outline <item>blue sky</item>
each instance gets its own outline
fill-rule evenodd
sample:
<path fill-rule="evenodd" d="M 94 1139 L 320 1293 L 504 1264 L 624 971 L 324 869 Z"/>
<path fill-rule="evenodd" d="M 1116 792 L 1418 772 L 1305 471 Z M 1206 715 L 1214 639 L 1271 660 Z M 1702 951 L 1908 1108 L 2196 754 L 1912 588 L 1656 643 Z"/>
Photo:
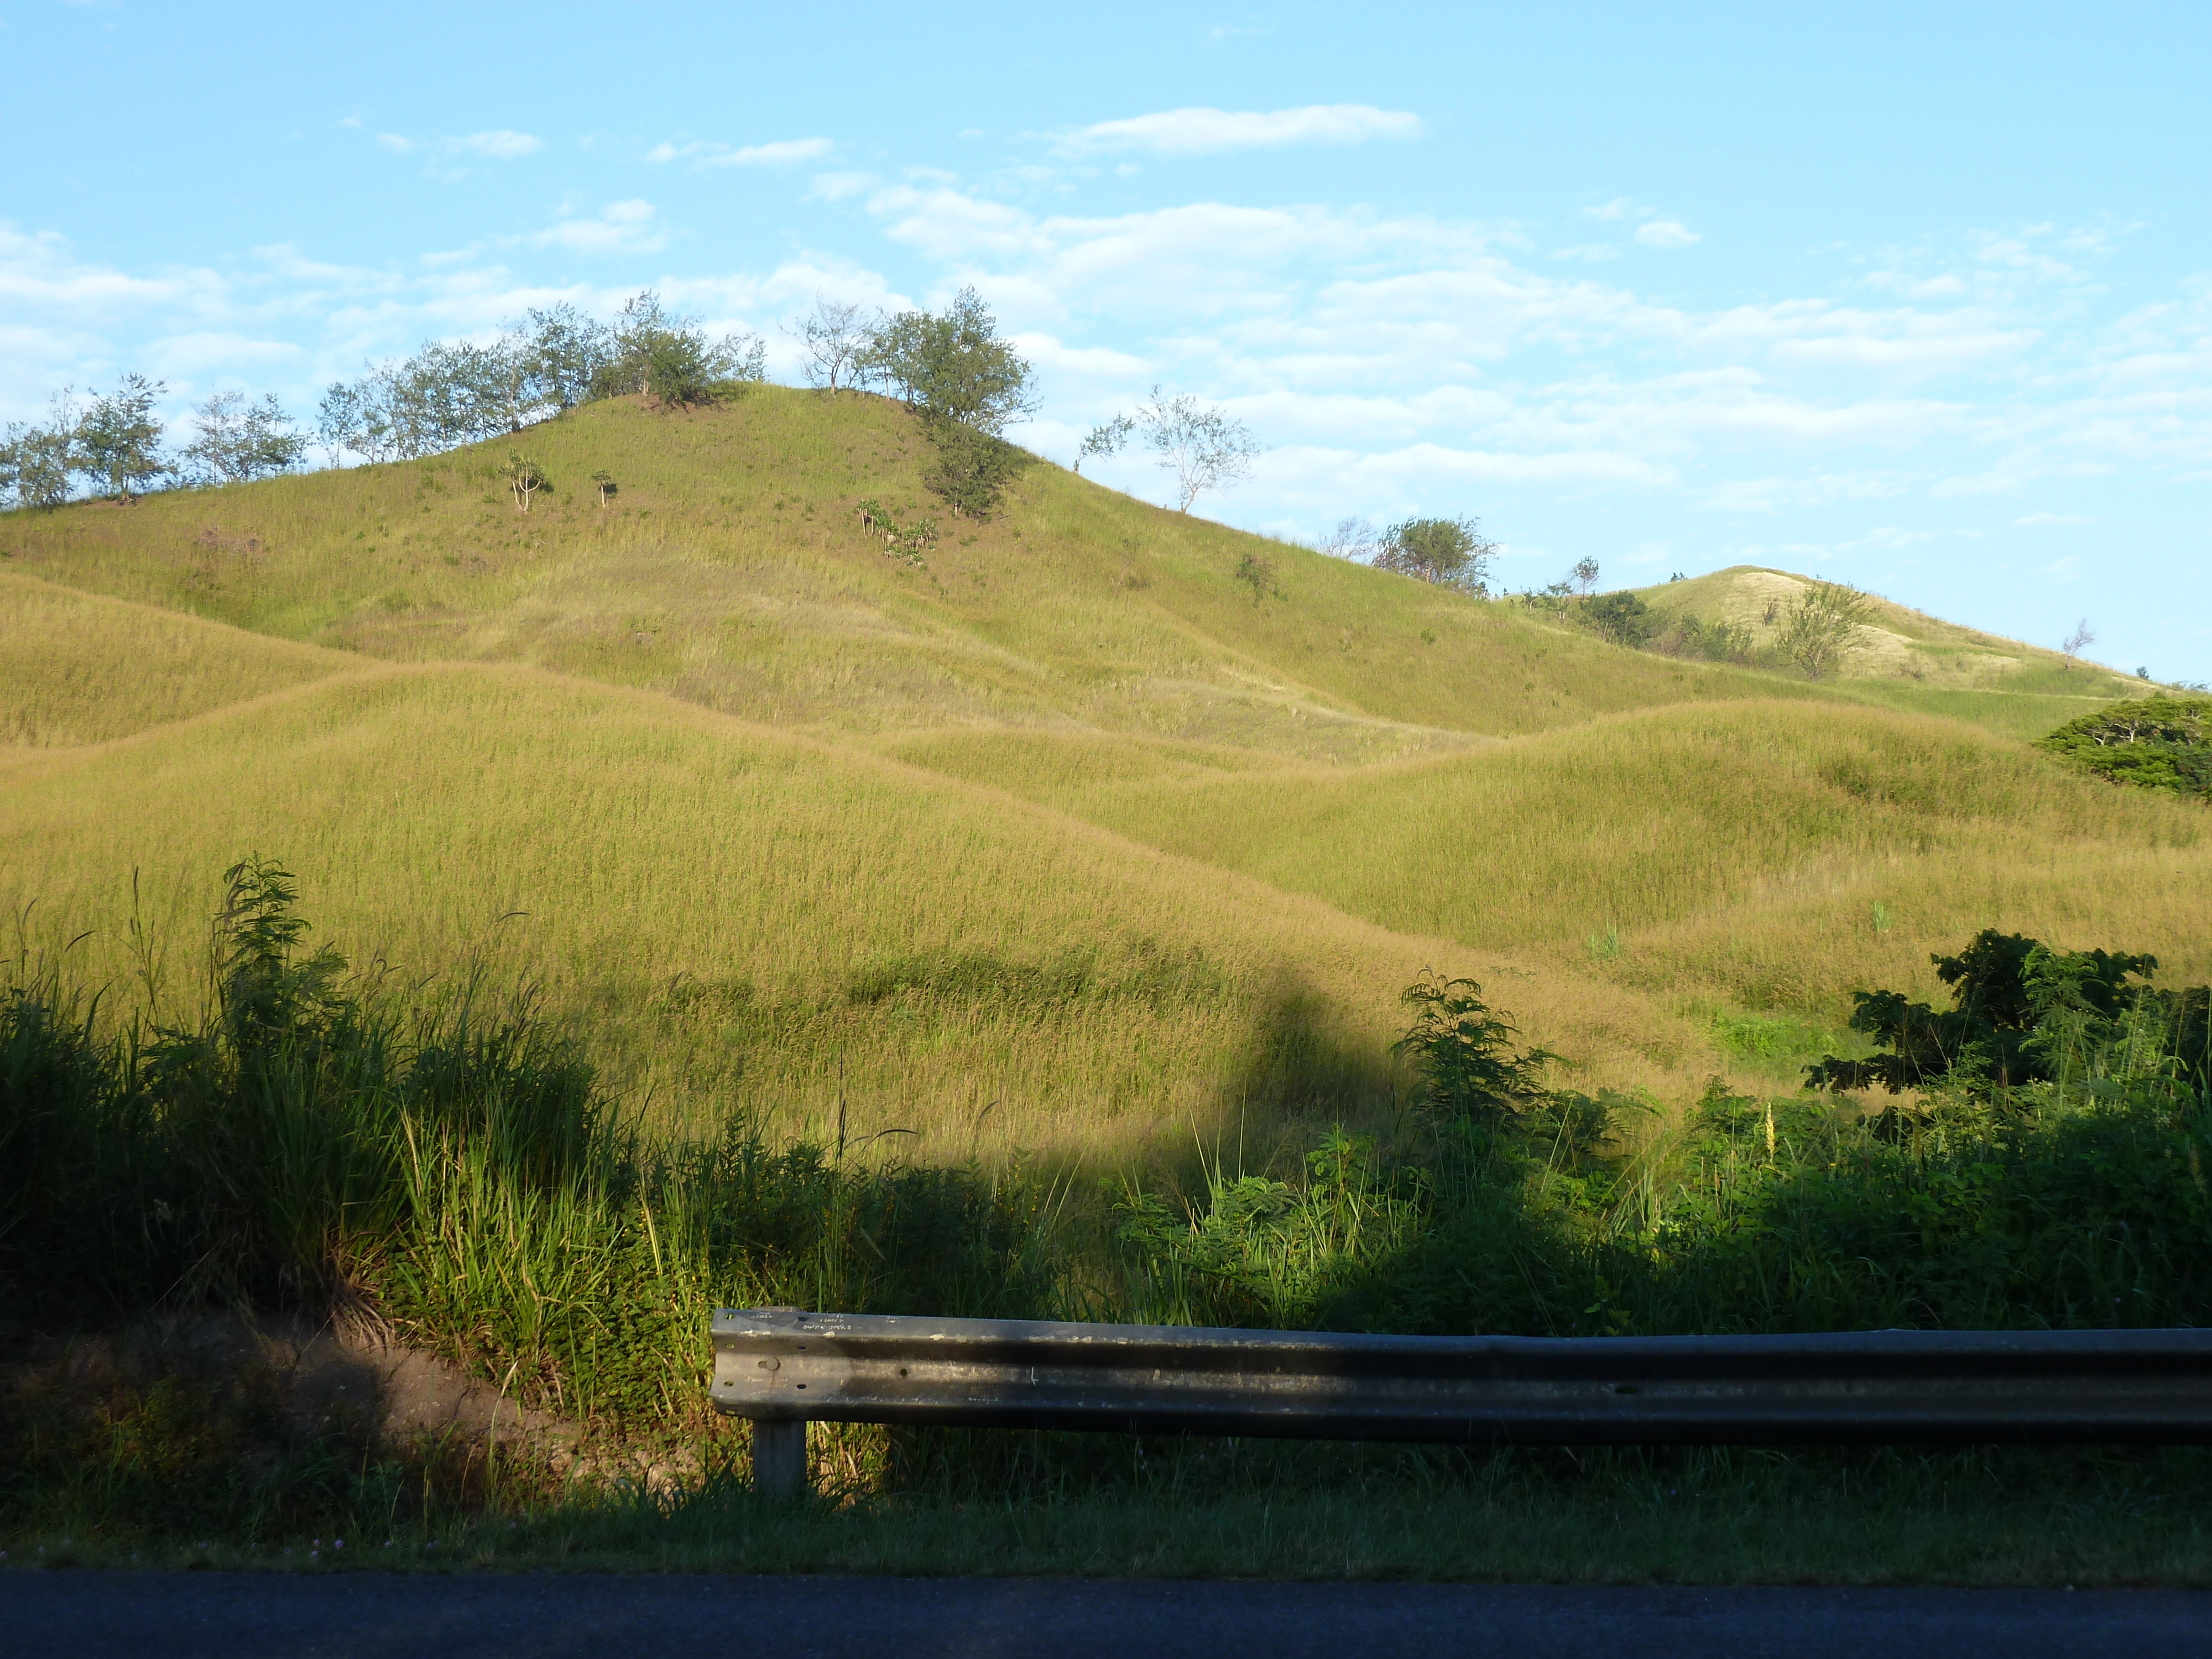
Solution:
<path fill-rule="evenodd" d="M 0 420 L 36 416 L 57 386 L 100 386 L 132 368 L 167 380 L 176 411 L 217 387 L 272 390 L 304 414 L 329 380 L 433 337 L 476 333 L 556 298 L 606 313 L 647 284 L 714 324 L 763 332 L 777 378 L 798 378 L 786 325 L 822 293 L 875 305 L 934 304 L 972 282 L 1036 362 L 1045 406 L 1022 441 L 1064 462 L 1084 429 L 1159 384 L 1227 404 L 1269 446 L 1251 481 L 1200 507 L 1231 522 L 1311 538 L 1343 516 L 1473 512 L 1503 546 L 1509 584 L 1543 583 L 1591 556 L 1610 586 L 1752 561 L 1823 574 L 2045 645 L 2087 617 L 2100 659 L 2169 679 L 2212 677 L 2212 7 L 164 7 L 0 2 Z M 1100 475 L 1157 501 L 1166 478 L 1126 456 Z"/>

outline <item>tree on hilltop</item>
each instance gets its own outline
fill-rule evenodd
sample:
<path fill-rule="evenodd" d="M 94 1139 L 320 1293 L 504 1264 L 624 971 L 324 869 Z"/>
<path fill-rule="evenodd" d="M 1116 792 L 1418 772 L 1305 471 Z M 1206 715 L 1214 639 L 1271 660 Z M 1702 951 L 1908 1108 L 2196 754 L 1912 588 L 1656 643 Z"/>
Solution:
<path fill-rule="evenodd" d="M 12 495 L 16 507 L 50 511 L 67 502 L 70 491 L 70 479 L 76 465 L 75 447 L 77 413 L 69 387 L 56 393 L 50 404 L 50 420 L 46 425 L 14 422 L 0 435 L 0 494 Z"/>
<path fill-rule="evenodd" d="M 1228 488 L 1249 475 L 1253 461 L 1262 447 L 1247 426 L 1219 409 L 1205 406 L 1194 396 L 1182 395 L 1170 399 L 1156 384 L 1149 402 L 1139 407 L 1133 420 L 1163 467 L 1176 475 L 1178 510 L 1187 514 L 1196 497 L 1205 491 Z"/>
<path fill-rule="evenodd" d="M 813 312 L 802 321 L 797 332 L 806 352 L 806 372 L 810 384 L 823 389 L 834 398 L 842 384 L 850 385 L 857 365 L 869 343 L 873 325 L 864 320 L 858 303 L 836 302 L 817 291 Z"/>
<path fill-rule="evenodd" d="M 956 422 L 995 437 L 1038 410 L 1032 366 L 997 331 L 995 318 L 972 287 L 963 288 L 940 313 L 911 310 L 897 313 L 874 325 L 856 362 L 860 376 L 894 389 L 901 399 L 928 422 Z"/>
<path fill-rule="evenodd" d="M 153 412 L 156 399 L 167 391 L 166 385 L 135 374 L 124 376 L 114 392 L 94 399 L 87 408 L 75 431 L 76 466 L 94 479 L 108 498 L 127 501 L 170 472 L 170 465 L 160 458 L 157 449 L 165 428 Z"/>
<path fill-rule="evenodd" d="M 1038 406 L 1032 367 L 997 331 L 996 319 L 973 288 L 963 288 L 942 313 L 904 311 L 874 324 L 854 363 L 857 377 L 889 387 L 920 417 L 935 453 L 924 471 L 924 483 L 950 504 L 956 516 L 981 516 L 997 504 L 1005 486 L 1027 459 L 1003 434 L 1009 426 L 1035 413 Z"/>
<path fill-rule="evenodd" d="M 243 483 L 291 469 L 304 459 L 308 441 L 294 429 L 274 394 L 266 394 L 257 403 L 249 402 L 243 392 L 228 391 L 213 394 L 194 410 L 195 440 L 181 452 L 185 459 L 195 464 L 201 476 L 215 483 Z"/>
<path fill-rule="evenodd" d="M 1845 585 L 1816 580 L 1808 585 L 1784 613 L 1779 649 L 1813 680 L 1822 679 L 1835 670 L 1856 646 L 1856 635 L 1875 613 L 1872 599 Z"/>
<path fill-rule="evenodd" d="M 737 395 L 765 379 L 765 343 L 750 334 L 734 334 L 711 340 L 698 320 L 667 311 L 657 294 L 648 289 L 628 301 L 613 331 L 613 356 L 594 379 L 595 395 L 646 394 L 664 408 L 690 407 Z"/>
<path fill-rule="evenodd" d="M 1455 518 L 1431 517 L 1407 519 L 1388 529 L 1372 562 L 1376 568 L 1478 594 L 1486 594 L 1491 563 L 1496 555 L 1496 544 L 1481 537 L 1477 519 L 1465 516 Z"/>

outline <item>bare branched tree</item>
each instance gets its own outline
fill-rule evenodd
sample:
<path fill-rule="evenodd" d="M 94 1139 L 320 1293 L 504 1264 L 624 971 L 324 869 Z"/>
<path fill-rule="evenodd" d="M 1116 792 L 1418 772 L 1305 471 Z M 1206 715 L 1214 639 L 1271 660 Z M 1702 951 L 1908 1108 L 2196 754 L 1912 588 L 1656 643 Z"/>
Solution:
<path fill-rule="evenodd" d="M 1128 416 L 1117 414 L 1115 417 L 1093 428 L 1080 444 L 1073 470 L 1079 475 L 1084 459 L 1093 457 L 1106 458 L 1116 453 L 1127 444 L 1134 429 L 1134 422 Z"/>
<path fill-rule="evenodd" d="M 1134 419 L 1148 446 L 1158 453 L 1161 465 L 1176 476 L 1179 511 L 1186 513 L 1200 492 L 1226 488 L 1248 476 L 1261 447 L 1247 426 L 1218 409 L 1207 408 L 1190 395 L 1168 398 L 1156 385 L 1150 401 L 1139 408 Z"/>
<path fill-rule="evenodd" d="M 2075 627 L 2062 642 L 2062 652 L 2069 667 L 2085 647 L 2095 642 L 2097 636 L 2085 617 L 2078 622 Z"/>
<path fill-rule="evenodd" d="M 833 398 L 841 386 L 853 384 L 858 362 L 873 337 L 877 319 L 864 317 L 860 304 L 836 302 L 817 291 L 813 312 L 802 320 L 797 331 L 807 354 L 806 372 L 809 384 L 825 389 Z"/>
<path fill-rule="evenodd" d="M 1355 514 L 1341 520 L 1318 544 L 1318 550 L 1328 556 L 1364 562 L 1372 560 L 1382 546 L 1382 538 L 1370 520 Z"/>

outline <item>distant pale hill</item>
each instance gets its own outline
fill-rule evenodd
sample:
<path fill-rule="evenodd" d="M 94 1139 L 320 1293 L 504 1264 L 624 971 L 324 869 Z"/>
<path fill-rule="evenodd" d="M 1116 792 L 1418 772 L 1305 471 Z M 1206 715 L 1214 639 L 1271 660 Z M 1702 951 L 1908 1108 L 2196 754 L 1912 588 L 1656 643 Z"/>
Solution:
<path fill-rule="evenodd" d="M 1835 675 L 1840 690 L 1895 706 L 1951 714 L 2018 736 L 2038 736 L 2105 700 L 2142 694 L 2142 682 L 2087 661 L 1940 619 L 1872 595 L 1875 618 L 1861 629 Z M 1806 577 L 1766 567 L 1738 566 L 1697 577 L 1631 590 L 1664 617 L 1693 614 L 1702 621 L 1741 625 L 1761 645 L 1778 638 L 1790 605 L 1810 584 Z"/>
<path fill-rule="evenodd" d="M 1638 1088 L 1679 1104 L 1711 1076 L 1790 1085 L 1806 1058 L 1840 1045 L 1854 988 L 1936 985 L 1928 959 L 1986 926 L 2157 955 L 2172 975 L 2212 973 L 2212 842 L 2201 807 L 2118 790 L 2057 764 L 2023 743 L 2134 683 L 1891 605 L 1838 681 L 1617 648 L 1565 623 L 1147 506 L 1037 461 L 988 520 L 952 520 L 921 488 L 916 426 L 887 400 L 769 390 L 693 415 L 599 403 L 504 442 L 416 461 L 0 518 L 0 900 L 108 975 L 118 1011 L 147 994 L 128 926 L 132 892 L 169 942 L 162 994 L 198 995 L 203 919 L 224 866 L 257 849 L 296 869 L 307 915 L 357 958 L 447 972 L 480 949 L 527 971 L 642 1108 L 704 1126 L 732 1104 L 952 1159 L 1037 1147 L 1111 1158 L 1237 1137 L 1257 1162 L 1325 1121 L 1385 1124 L 1401 1103 L 1397 994 L 1421 969 L 1471 975 L 1585 1087 Z M 1641 591 L 1650 605 L 1761 629 L 1802 578 L 1748 568 Z M 492 475 L 510 447 L 534 453 L 554 482 L 523 514 Z M 862 501 L 939 532 L 915 562 L 864 532 Z"/>

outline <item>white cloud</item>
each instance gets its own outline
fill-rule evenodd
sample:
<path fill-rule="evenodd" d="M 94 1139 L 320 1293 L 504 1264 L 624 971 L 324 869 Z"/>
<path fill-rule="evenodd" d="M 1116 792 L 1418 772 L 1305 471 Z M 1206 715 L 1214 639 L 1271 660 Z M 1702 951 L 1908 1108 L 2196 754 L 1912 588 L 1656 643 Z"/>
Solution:
<path fill-rule="evenodd" d="M 836 148 L 833 140 L 819 137 L 736 147 L 713 141 L 695 141 L 678 145 L 666 141 L 656 146 L 644 157 L 649 163 L 664 164 L 678 160 L 691 160 L 702 167 L 787 166 L 829 155 Z"/>
<path fill-rule="evenodd" d="M 1317 143 L 1355 143 L 1377 137 L 1405 140 L 1419 137 L 1423 127 L 1419 117 L 1410 112 L 1386 111 L 1367 105 L 1327 105 L 1269 112 L 1229 112 L 1210 107 L 1182 108 L 1095 124 L 1062 137 L 1060 147 L 1072 154 L 1131 149 L 1179 156 Z"/>
<path fill-rule="evenodd" d="M 1690 246 L 1701 240 L 1698 234 L 1676 220 L 1652 220 L 1640 225 L 1635 232 L 1635 240 L 1647 246 L 1670 248 Z"/>
<path fill-rule="evenodd" d="M 414 142 L 400 135 L 391 133 L 379 133 L 375 141 L 380 147 L 395 154 L 404 155 L 412 153 L 416 147 Z"/>
<path fill-rule="evenodd" d="M 542 148 L 541 141 L 534 136 L 509 130 L 498 130 L 479 132 L 447 141 L 447 148 L 455 152 L 463 152 L 499 160 L 516 159 L 533 154 Z"/>
<path fill-rule="evenodd" d="M 656 210 L 653 204 L 639 198 L 608 204 L 596 217 L 569 217 L 524 239 L 530 246 L 556 246 L 583 253 L 633 253 L 654 252 L 666 245 L 667 233 L 656 224 Z"/>

